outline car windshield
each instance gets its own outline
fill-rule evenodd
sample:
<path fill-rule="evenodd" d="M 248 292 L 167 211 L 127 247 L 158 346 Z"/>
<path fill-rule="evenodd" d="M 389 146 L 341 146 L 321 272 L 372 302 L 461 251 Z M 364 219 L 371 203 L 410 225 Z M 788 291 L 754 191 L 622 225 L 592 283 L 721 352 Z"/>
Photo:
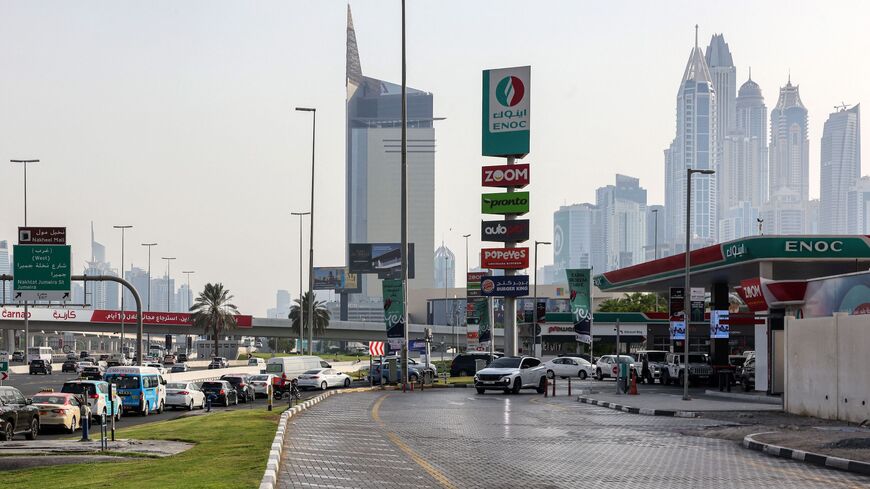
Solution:
<path fill-rule="evenodd" d="M 187 384 L 183 383 L 170 383 L 165 387 L 168 389 L 179 389 L 179 390 L 187 388 Z"/>
<path fill-rule="evenodd" d="M 315 375 L 320 373 L 321 371 L 321 369 L 312 369 L 314 370 L 309 370 L 304 372 L 305 375 Z"/>
<path fill-rule="evenodd" d="M 95 387 L 93 384 L 73 383 L 65 383 L 62 387 L 61 392 L 65 393 L 80 394 L 88 394 L 95 393 Z"/>
<path fill-rule="evenodd" d="M 255 381 L 264 381 L 268 380 L 269 376 L 267 375 L 257 375 L 250 377 L 250 380 Z"/>
<path fill-rule="evenodd" d="M 267 364 L 266 369 L 267 372 L 276 373 L 281 373 L 282 371 L 282 365 L 278 363 L 269 363 L 271 364 Z"/>
<path fill-rule="evenodd" d="M 647 352 L 647 357 L 648 361 L 655 362 L 665 362 L 667 353 L 665 352 L 649 352 L 648 354 Z"/>
<path fill-rule="evenodd" d="M 619 364 L 620 363 L 632 363 L 636 361 L 633 357 L 625 355 L 620 355 L 618 359 Z"/>
<path fill-rule="evenodd" d="M 208 389 L 222 389 L 224 386 L 224 384 L 220 382 L 203 382 L 202 387 L 203 390 Z"/>
<path fill-rule="evenodd" d="M 120 389 L 136 389 L 140 388 L 140 380 L 139 376 L 135 375 L 130 376 L 124 375 L 119 375 L 117 376 L 112 376 L 108 378 L 108 381 L 116 385 Z"/>
<path fill-rule="evenodd" d="M 495 368 L 518 368 L 521 362 L 521 358 L 500 358 L 493 361 L 488 367 Z"/>
<path fill-rule="evenodd" d="M 62 405 L 66 404 L 67 398 L 66 396 L 38 394 L 32 397 L 32 402 L 34 403 L 53 404 Z"/>
<path fill-rule="evenodd" d="M 707 363 L 707 359 L 706 355 L 698 354 L 690 354 L 689 357 L 689 362 L 692 363 Z"/>

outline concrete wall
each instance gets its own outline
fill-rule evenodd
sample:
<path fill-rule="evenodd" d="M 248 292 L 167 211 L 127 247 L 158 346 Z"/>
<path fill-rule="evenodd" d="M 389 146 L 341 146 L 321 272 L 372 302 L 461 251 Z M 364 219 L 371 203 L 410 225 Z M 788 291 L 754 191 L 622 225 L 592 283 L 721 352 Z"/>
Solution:
<path fill-rule="evenodd" d="M 785 337 L 786 342 L 784 409 L 790 413 L 855 422 L 859 422 L 870 419 L 870 381 L 866 380 L 870 365 L 870 316 L 838 314 L 832 317 L 802 319 L 786 318 Z"/>

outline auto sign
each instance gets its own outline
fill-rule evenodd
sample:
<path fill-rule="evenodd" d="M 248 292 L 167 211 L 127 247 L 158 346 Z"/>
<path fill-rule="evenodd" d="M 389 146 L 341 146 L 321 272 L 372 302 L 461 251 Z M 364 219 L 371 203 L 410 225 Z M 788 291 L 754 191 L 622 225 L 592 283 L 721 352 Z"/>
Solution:
<path fill-rule="evenodd" d="M 529 219 L 519 219 L 517 220 L 508 220 L 486 221 L 481 221 L 481 240 L 495 242 L 504 242 L 515 243 L 527 241 L 529 237 Z"/>

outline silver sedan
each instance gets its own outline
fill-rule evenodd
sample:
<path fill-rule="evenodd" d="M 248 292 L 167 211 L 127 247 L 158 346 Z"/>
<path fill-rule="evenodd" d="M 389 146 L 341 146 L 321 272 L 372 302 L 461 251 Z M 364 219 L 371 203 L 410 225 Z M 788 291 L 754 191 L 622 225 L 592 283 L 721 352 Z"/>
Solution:
<path fill-rule="evenodd" d="M 351 378 L 346 374 L 331 368 L 308 370 L 298 377 L 298 386 L 301 388 L 316 388 L 324 390 L 330 387 L 335 387 L 339 386 L 348 387 L 351 385 Z"/>

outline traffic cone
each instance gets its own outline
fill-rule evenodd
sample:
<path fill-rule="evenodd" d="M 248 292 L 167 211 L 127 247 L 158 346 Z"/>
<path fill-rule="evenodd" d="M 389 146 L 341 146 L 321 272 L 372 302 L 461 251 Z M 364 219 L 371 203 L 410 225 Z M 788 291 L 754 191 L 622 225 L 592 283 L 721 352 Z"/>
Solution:
<path fill-rule="evenodd" d="M 633 371 L 631 375 L 631 381 L 630 386 L 629 395 L 638 395 L 637 384 L 637 377 L 635 372 Z"/>

